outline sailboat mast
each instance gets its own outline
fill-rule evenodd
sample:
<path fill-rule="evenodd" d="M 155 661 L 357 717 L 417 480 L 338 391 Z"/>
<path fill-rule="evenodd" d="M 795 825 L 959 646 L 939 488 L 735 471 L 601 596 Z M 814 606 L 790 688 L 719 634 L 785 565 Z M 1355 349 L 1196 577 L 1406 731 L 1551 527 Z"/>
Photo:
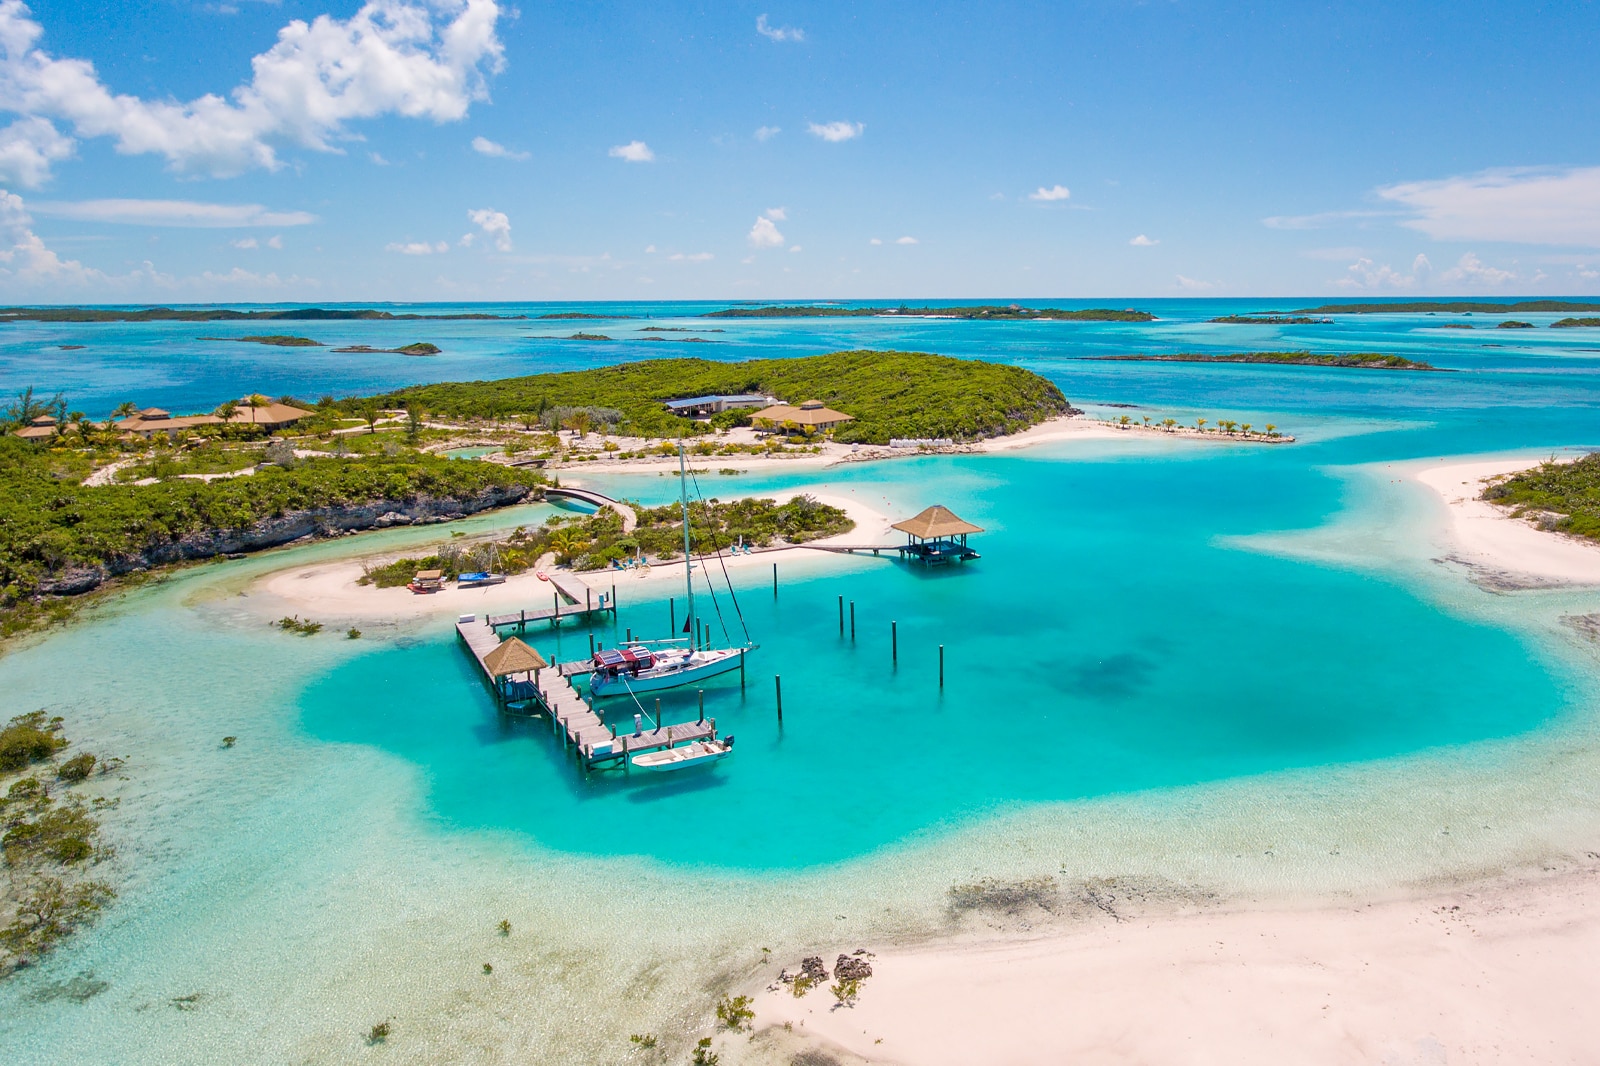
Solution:
<path fill-rule="evenodd" d="M 690 517 L 687 493 L 686 463 L 684 446 L 680 443 L 679 447 L 680 471 L 680 486 L 684 534 L 685 579 L 686 583 L 687 617 L 687 628 L 691 635 L 691 648 L 696 647 L 698 634 L 695 616 L 693 590 Z"/>

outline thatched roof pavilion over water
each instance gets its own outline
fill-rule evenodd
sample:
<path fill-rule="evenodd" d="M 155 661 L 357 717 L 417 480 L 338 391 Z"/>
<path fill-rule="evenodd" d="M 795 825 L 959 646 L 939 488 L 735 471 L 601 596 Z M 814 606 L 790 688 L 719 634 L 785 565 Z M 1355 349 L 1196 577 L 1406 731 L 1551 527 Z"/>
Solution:
<path fill-rule="evenodd" d="M 903 551 L 927 564 L 934 564 L 979 558 L 978 554 L 967 546 L 967 535 L 984 532 L 982 528 L 967 522 L 942 505 L 933 505 L 911 518 L 895 524 L 890 527 L 907 534 L 907 544 Z"/>

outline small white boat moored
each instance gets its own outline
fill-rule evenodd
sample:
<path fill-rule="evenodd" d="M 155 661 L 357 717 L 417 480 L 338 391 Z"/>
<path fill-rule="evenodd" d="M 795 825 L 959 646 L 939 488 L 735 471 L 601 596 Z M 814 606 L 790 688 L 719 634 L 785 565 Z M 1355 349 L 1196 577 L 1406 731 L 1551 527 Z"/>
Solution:
<path fill-rule="evenodd" d="M 670 772 L 714 763 L 731 754 L 735 738 L 730 735 L 722 739 L 693 742 L 676 747 L 642 754 L 632 757 L 631 762 L 634 767 L 657 772 Z"/>

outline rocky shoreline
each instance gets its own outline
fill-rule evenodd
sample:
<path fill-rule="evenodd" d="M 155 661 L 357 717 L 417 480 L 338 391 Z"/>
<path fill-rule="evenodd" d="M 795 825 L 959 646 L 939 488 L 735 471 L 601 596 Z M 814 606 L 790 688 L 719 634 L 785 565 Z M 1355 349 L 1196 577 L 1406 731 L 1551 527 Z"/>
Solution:
<path fill-rule="evenodd" d="M 470 498 L 421 497 L 411 500 L 376 500 L 361 504 L 294 511 L 233 530 L 210 530 L 147 546 L 141 553 L 117 557 L 99 565 L 64 568 L 46 578 L 36 587 L 39 596 L 75 596 L 93 591 L 115 577 L 166 565 L 259 551 L 310 538 L 330 537 L 399 525 L 429 524 L 450 521 L 487 510 L 527 501 L 538 490 L 522 485 L 493 486 Z"/>

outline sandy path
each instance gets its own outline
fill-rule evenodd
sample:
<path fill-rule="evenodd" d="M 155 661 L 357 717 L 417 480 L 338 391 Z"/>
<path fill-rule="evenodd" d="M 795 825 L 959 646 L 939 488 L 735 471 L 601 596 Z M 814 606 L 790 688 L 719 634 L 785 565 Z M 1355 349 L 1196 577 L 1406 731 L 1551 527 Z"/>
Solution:
<path fill-rule="evenodd" d="M 1436 492 L 1448 512 L 1448 535 L 1456 561 L 1500 579 L 1503 584 L 1600 584 L 1600 544 L 1558 533 L 1540 530 L 1527 521 L 1510 517 L 1507 512 L 1480 499 L 1484 479 L 1519 471 L 1538 464 L 1542 459 L 1514 459 L 1444 460 L 1412 466 L 1405 475 Z"/>
<path fill-rule="evenodd" d="M 829 1010 L 834 999 L 824 987 L 797 1001 L 787 989 L 757 995 L 758 1026 L 782 1024 L 874 1061 L 934 1066 L 1133 1063 L 1280 1064 L 1376 1063 L 1411 1066 L 1477 1063 L 1595 1063 L 1600 1057 L 1587 1019 L 1600 990 L 1600 878 L 1593 863 L 1588 870 L 1401 901 L 1207 913 L 1103 923 L 1050 937 L 882 952 L 855 1008 Z"/>

